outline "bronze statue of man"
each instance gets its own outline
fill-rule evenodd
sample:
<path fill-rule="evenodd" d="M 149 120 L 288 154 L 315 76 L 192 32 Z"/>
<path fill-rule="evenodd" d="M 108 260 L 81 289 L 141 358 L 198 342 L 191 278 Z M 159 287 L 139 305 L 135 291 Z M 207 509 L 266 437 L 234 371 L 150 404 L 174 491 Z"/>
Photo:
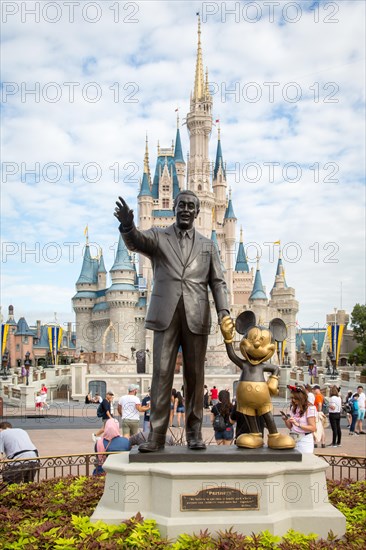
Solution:
<path fill-rule="evenodd" d="M 223 317 L 229 315 L 227 288 L 222 269 L 217 246 L 210 240 L 195 230 L 194 222 L 200 211 L 200 201 L 193 191 L 181 191 L 174 200 L 175 223 L 164 229 L 153 227 L 146 231 L 140 231 L 135 227 L 133 212 L 120 196 L 114 214 L 120 222 L 119 229 L 126 245 L 129 250 L 140 253 L 148 257 L 152 264 L 154 280 L 145 326 L 154 331 L 153 370 L 151 389 L 151 413 L 150 417 L 151 429 L 148 441 L 139 446 L 140 452 L 153 452 L 164 448 L 169 421 L 171 393 L 178 350 L 181 345 L 183 354 L 183 371 L 185 391 L 186 423 L 186 435 L 188 448 L 194 450 L 206 449 L 202 435 L 204 376 L 204 363 L 211 323 L 208 289 L 210 287 L 220 322 Z"/>

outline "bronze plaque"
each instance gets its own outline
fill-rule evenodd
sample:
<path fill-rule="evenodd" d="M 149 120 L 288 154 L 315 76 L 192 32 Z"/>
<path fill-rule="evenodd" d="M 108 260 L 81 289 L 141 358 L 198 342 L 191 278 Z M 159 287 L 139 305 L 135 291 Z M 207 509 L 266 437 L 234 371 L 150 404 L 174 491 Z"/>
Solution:
<path fill-rule="evenodd" d="M 215 510 L 258 510 L 259 508 L 258 494 L 247 494 L 238 489 L 227 487 L 213 487 L 198 491 L 197 493 L 190 495 L 181 495 L 181 511 L 196 510 L 204 511 Z"/>

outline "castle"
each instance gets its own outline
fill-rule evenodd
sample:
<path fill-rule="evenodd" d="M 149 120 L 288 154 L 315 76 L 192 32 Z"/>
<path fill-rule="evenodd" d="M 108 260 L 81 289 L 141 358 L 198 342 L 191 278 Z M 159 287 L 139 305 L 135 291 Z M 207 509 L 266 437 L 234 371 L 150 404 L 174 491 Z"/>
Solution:
<path fill-rule="evenodd" d="M 288 329 L 286 344 L 289 359 L 295 362 L 296 328 L 296 316 L 298 309 L 294 288 L 287 286 L 280 250 L 273 286 L 268 299 L 262 280 L 258 258 L 256 270 L 248 266 L 243 240 L 243 233 L 240 228 L 240 240 L 237 244 L 238 227 L 228 183 L 219 127 L 215 162 L 211 163 L 209 156 L 209 143 L 213 126 L 213 101 L 209 89 L 208 71 L 204 72 L 201 42 L 201 24 L 198 18 L 198 41 L 193 91 L 190 98 L 190 109 L 185 120 L 189 137 L 189 155 L 185 161 L 183 154 L 178 115 L 175 140 L 169 148 L 159 147 L 154 176 L 150 173 L 148 142 L 146 138 L 143 175 L 138 192 L 138 214 L 137 225 L 142 231 L 153 226 L 164 228 L 174 222 L 173 201 L 180 190 L 189 189 L 195 192 L 200 199 L 201 207 L 195 228 L 218 245 L 228 287 L 231 317 L 235 318 L 245 309 L 253 309 L 260 324 L 265 325 L 276 316 L 284 320 Z M 98 354 L 104 362 L 107 358 L 128 363 L 136 356 L 142 358 L 152 350 L 152 333 L 143 327 L 151 289 L 152 275 L 150 261 L 142 256 L 138 258 L 131 257 L 120 236 L 114 263 L 110 270 L 111 284 L 107 285 L 107 274 L 102 253 L 96 258 L 91 257 L 88 241 L 85 250 L 81 272 L 76 284 L 76 293 L 72 300 L 76 318 L 76 331 L 77 347 L 88 353 Z M 209 339 L 207 353 L 207 369 L 230 368 L 219 327 L 214 323 Z M 212 299 L 212 319 L 217 319 Z"/>

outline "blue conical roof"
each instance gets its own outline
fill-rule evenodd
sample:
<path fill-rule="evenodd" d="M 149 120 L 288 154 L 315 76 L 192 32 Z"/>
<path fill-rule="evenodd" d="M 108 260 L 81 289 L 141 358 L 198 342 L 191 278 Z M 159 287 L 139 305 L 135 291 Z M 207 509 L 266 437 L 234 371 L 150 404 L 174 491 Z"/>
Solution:
<path fill-rule="evenodd" d="M 259 267 L 258 267 L 256 272 L 255 279 L 252 292 L 249 298 L 249 300 L 260 300 L 258 299 L 264 300 L 262 299 L 267 300 L 267 297 L 264 291 L 261 276 Z"/>
<path fill-rule="evenodd" d="M 76 284 L 87 283 L 96 283 L 97 281 L 98 260 L 94 259 L 91 257 L 89 244 L 87 244 L 85 248 L 83 263 L 80 275 L 76 283 Z"/>
<path fill-rule="evenodd" d="M 178 162 L 185 163 L 183 156 L 182 147 L 181 143 L 180 132 L 179 128 L 177 128 L 176 139 L 175 144 L 174 157 L 174 161 Z"/>
<path fill-rule="evenodd" d="M 148 176 L 145 172 L 142 179 L 140 191 L 138 197 L 145 196 L 152 196 L 152 192 L 151 192 L 148 180 Z"/>
<path fill-rule="evenodd" d="M 119 235 L 119 239 L 118 246 L 114 263 L 110 271 L 125 270 L 134 271 L 134 267 L 131 261 L 128 251 L 124 242 L 121 235 Z"/>
<path fill-rule="evenodd" d="M 21 317 L 18 322 L 17 325 L 17 329 L 15 333 L 15 335 L 30 335 L 34 336 L 35 335 L 33 331 L 29 329 L 27 322 L 24 317 Z"/>
<path fill-rule="evenodd" d="M 249 272 L 249 267 L 247 261 L 243 243 L 241 242 L 240 242 L 236 261 L 235 270 L 237 272 Z"/>
<path fill-rule="evenodd" d="M 218 248 L 218 242 L 217 237 L 216 230 L 213 229 L 211 235 L 211 239 L 216 245 Z"/>
<path fill-rule="evenodd" d="M 224 219 L 236 219 L 236 217 L 234 212 L 231 198 L 230 198 L 226 209 Z"/>
<path fill-rule="evenodd" d="M 177 196 L 180 190 L 179 188 L 179 184 L 176 169 L 174 157 L 161 155 L 158 156 L 155 170 L 151 192 L 154 199 L 159 199 L 159 187 L 160 171 L 162 173 L 166 164 L 167 164 L 169 173 L 173 175 L 173 200 Z"/>
<path fill-rule="evenodd" d="M 276 288 L 277 284 L 277 277 L 281 277 L 283 281 L 285 289 L 286 288 L 288 288 L 285 277 L 285 273 L 283 265 L 281 255 L 278 260 L 275 282 L 273 288 Z"/>
<path fill-rule="evenodd" d="M 220 164 L 222 169 L 225 179 L 226 177 L 226 173 L 224 167 L 223 155 L 222 154 L 221 141 L 222 140 L 218 139 L 216 155 L 216 158 L 214 170 L 214 178 L 215 180 L 217 178 L 217 174 L 220 166 Z"/>
<path fill-rule="evenodd" d="M 107 273 L 104 262 L 103 256 L 102 253 L 99 260 L 98 269 L 98 273 Z"/>

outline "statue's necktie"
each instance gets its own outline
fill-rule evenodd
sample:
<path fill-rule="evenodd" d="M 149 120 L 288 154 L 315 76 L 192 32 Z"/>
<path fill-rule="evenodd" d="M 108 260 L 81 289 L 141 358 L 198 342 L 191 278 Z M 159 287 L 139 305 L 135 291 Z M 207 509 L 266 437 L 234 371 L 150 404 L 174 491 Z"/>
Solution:
<path fill-rule="evenodd" d="M 185 231 L 181 231 L 180 233 L 180 237 L 179 241 L 182 254 L 183 262 L 185 264 L 188 258 L 188 245 L 187 238 L 188 240 L 187 234 Z"/>

